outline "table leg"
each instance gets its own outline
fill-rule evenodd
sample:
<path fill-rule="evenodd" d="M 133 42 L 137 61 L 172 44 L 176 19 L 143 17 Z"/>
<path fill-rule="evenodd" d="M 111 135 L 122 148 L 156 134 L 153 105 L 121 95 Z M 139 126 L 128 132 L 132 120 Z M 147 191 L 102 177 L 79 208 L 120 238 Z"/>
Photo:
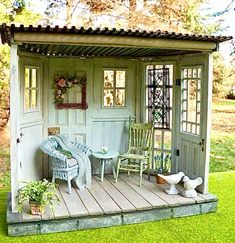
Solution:
<path fill-rule="evenodd" d="M 101 183 L 103 181 L 104 173 L 104 167 L 105 161 L 106 160 L 102 159 L 100 161 L 100 171 Z"/>
<path fill-rule="evenodd" d="M 113 174 L 114 179 L 116 179 L 116 167 L 112 158 L 111 162 Z"/>

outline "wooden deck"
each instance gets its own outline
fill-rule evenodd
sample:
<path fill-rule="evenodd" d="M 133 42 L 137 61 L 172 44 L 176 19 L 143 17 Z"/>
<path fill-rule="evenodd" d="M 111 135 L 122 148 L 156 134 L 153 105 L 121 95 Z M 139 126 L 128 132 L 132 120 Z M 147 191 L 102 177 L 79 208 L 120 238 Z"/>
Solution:
<path fill-rule="evenodd" d="M 179 195 L 168 195 L 163 191 L 169 185 L 158 185 L 153 177 L 149 182 L 145 177 L 141 187 L 138 186 L 138 175 L 127 176 L 121 173 L 118 183 L 114 182 L 112 175 L 106 175 L 102 183 L 98 176 L 93 176 L 92 185 L 89 189 L 83 190 L 72 188 L 72 194 L 67 194 L 67 186 L 65 182 L 60 183 L 57 193 L 60 200 L 60 204 L 55 206 L 54 213 L 47 207 L 43 216 L 34 216 L 29 214 L 29 209 L 27 205 L 25 206 L 22 214 L 12 214 L 10 210 L 10 199 L 9 199 L 7 216 L 8 230 L 8 235 L 18 235 L 41 234 L 45 233 L 78 230 L 93 228 L 105 227 L 151 221 L 169 218 L 173 218 L 212 212 L 216 211 L 217 205 L 217 198 L 210 194 L 199 194 L 195 199 L 185 198 Z M 179 185 L 178 190 L 184 190 Z"/>

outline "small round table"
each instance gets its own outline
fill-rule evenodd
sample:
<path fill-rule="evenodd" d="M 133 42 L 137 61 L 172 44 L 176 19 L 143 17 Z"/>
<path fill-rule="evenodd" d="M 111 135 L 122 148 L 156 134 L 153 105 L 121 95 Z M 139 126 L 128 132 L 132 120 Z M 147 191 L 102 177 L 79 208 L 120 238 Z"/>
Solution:
<path fill-rule="evenodd" d="M 93 152 L 92 154 L 95 158 L 99 159 L 100 163 L 100 173 L 101 181 L 103 181 L 104 173 L 104 168 L 106 163 L 111 162 L 112 168 L 114 179 L 116 178 L 115 167 L 116 167 L 113 161 L 113 159 L 119 156 L 119 153 L 115 151 L 107 151 L 106 153 L 100 152 Z"/>

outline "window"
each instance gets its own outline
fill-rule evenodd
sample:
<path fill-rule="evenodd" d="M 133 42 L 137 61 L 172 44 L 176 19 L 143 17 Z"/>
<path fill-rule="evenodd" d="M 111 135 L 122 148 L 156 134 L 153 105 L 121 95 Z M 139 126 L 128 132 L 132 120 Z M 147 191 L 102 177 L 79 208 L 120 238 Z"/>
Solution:
<path fill-rule="evenodd" d="M 24 110 L 27 111 L 32 111 L 38 109 L 38 69 L 33 67 L 27 67 L 25 68 L 24 79 Z"/>
<path fill-rule="evenodd" d="M 104 107 L 124 107 L 126 102 L 125 101 L 125 97 L 126 77 L 126 72 L 125 70 L 121 70 L 105 69 L 103 75 L 104 73 L 103 92 L 103 101 Z"/>
<path fill-rule="evenodd" d="M 201 86 L 202 68 L 199 66 L 195 66 L 193 67 L 186 67 L 182 69 L 182 74 L 181 97 L 181 128 L 183 132 L 191 133 L 197 135 L 199 135 L 200 131 L 200 102 L 201 104 L 200 98 Z"/>
<path fill-rule="evenodd" d="M 171 169 L 171 162 L 172 140 L 172 107 L 173 85 L 173 65 L 171 64 L 167 65 L 160 64 L 156 65 L 148 65 L 146 71 L 147 76 L 146 81 L 146 122 L 154 122 L 154 128 L 153 155 L 152 162 L 153 160 L 152 168 L 157 170 L 160 173 L 172 170 Z"/>

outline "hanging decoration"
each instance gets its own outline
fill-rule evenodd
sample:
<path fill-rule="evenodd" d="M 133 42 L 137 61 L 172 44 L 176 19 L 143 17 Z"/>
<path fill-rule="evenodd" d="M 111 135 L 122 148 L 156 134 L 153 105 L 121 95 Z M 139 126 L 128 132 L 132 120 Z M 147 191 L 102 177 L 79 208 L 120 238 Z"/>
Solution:
<path fill-rule="evenodd" d="M 71 78 L 59 77 L 61 78 L 56 78 L 56 88 L 54 102 L 55 100 L 56 108 L 59 109 L 66 109 L 70 108 L 75 109 L 82 109 L 84 110 L 88 108 L 88 104 L 86 102 L 86 79 L 85 77 L 79 78 Z M 80 85 L 81 87 L 81 102 L 79 103 L 64 103 L 65 94 L 66 94 L 69 89 L 75 86 L 76 85 Z"/>

